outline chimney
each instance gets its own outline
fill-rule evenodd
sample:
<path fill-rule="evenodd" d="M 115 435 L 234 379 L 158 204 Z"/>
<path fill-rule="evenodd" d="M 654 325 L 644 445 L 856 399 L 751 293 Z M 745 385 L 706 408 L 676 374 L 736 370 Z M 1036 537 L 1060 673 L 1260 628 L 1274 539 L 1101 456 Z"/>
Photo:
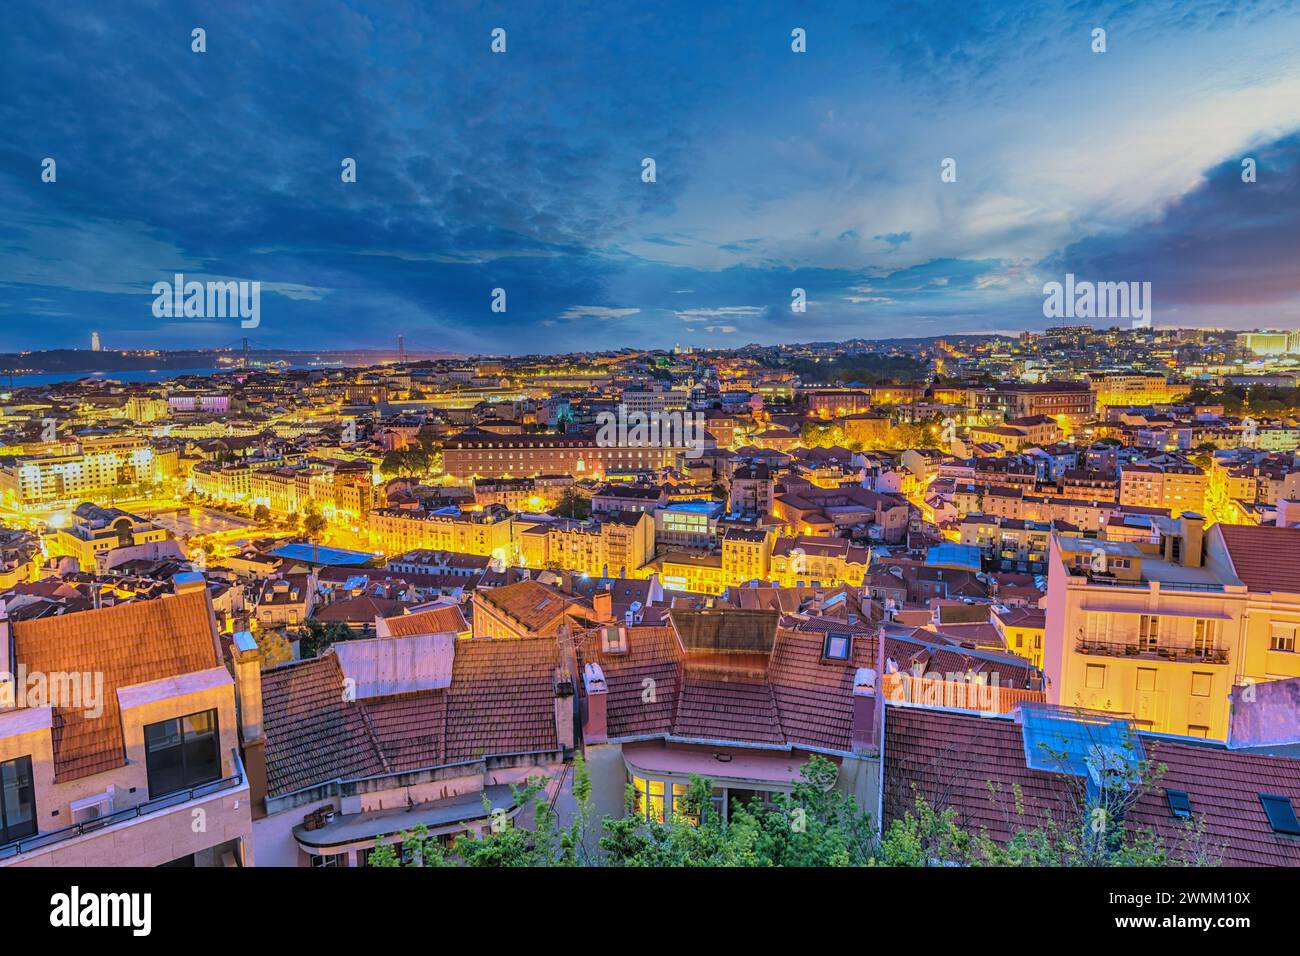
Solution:
<path fill-rule="evenodd" d="M 592 599 L 595 618 L 601 622 L 608 622 L 613 620 L 612 607 L 612 590 L 604 588 L 594 592 Z"/>
<path fill-rule="evenodd" d="M 240 734 L 245 742 L 264 740 L 262 694 L 260 673 L 261 667 L 260 650 L 250 631 L 240 631 L 233 636 L 232 655 L 235 666 L 236 689 L 239 706 Z"/>
<path fill-rule="evenodd" d="M 554 714 L 558 746 L 567 753 L 573 750 L 575 743 L 575 699 L 573 678 L 571 673 L 557 666 L 554 678 Z"/>
<path fill-rule="evenodd" d="M 583 739 L 586 744 L 608 743 L 607 718 L 607 683 L 601 667 L 596 661 L 584 665 L 583 676 L 585 696 L 585 708 L 583 728 Z"/>
<path fill-rule="evenodd" d="M 882 697 L 879 691 L 879 679 L 876 669 L 861 667 L 855 671 L 853 690 L 853 709 L 851 739 L 853 750 L 860 753 L 873 753 L 879 751 L 878 731 L 879 725 L 878 710 Z"/>
<path fill-rule="evenodd" d="M 254 820 L 266 816 L 265 803 L 267 781 L 261 676 L 261 654 L 255 640 L 250 632 L 242 631 L 234 634 L 231 652 L 234 665 L 240 738 L 246 773 L 250 789 L 251 811 Z"/>
<path fill-rule="evenodd" d="M 16 706 L 16 685 L 14 651 L 6 604 L 4 600 L 0 600 L 0 710 Z"/>

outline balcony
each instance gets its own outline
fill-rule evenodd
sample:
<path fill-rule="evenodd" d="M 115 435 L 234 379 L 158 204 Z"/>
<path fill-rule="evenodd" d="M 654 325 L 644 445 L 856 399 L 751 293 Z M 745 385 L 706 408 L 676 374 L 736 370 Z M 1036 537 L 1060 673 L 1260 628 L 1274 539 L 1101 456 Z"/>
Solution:
<path fill-rule="evenodd" d="M 151 815 L 222 792 L 243 787 L 245 779 L 243 766 L 237 749 L 233 754 L 234 773 L 230 776 L 187 789 L 173 792 L 101 817 L 52 831 L 35 834 L 0 846 L 0 860 L 6 860 L 22 854 L 42 849 L 122 823 Z"/>
<path fill-rule="evenodd" d="M 1227 590 L 1222 583 L 1176 580 L 1166 580 L 1162 578 L 1154 578 L 1126 579 L 1094 572 L 1071 568 L 1070 573 L 1072 577 L 1086 578 L 1090 585 L 1110 587 L 1138 589 L 1149 589 L 1153 580 L 1157 582 L 1161 590 L 1175 590 L 1208 593 L 1222 593 Z"/>
<path fill-rule="evenodd" d="M 1088 640 L 1080 638 L 1076 642 L 1076 653 L 1098 656 L 1129 658 L 1139 660 L 1203 663 L 1208 664 L 1228 664 L 1228 657 L 1226 649 L 1199 647 L 1189 644 L 1177 644 L 1162 642 L 1153 647 L 1144 647 L 1136 641 Z"/>

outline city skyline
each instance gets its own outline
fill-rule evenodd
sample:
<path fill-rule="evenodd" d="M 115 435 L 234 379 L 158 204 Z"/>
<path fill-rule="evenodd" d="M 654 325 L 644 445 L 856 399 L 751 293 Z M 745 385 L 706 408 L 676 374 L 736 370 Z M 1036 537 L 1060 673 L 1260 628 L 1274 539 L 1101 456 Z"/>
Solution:
<path fill-rule="evenodd" d="M 573 6 L 562 17 L 504 6 L 457 5 L 444 19 L 364 4 L 320 4 L 318 32 L 258 7 L 133 9 L 107 23 L 88 6 L 21 7 L 0 46 L 9 96 L 0 107 L 9 142 L 0 157 L 0 313 L 8 319 L 0 351 L 86 346 L 93 328 L 108 348 L 223 348 L 249 334 L 257 348 L 367 348 L 405 334 L 408 349 L 483 354 L 551 353 L 629 347 L 737 348 L 745 344 L 1014 332 L 1045 327 L 1043 286 L 1072 274 L 1097 282 L 1151 282 L 1152 320 L 1161 327 L 1294 328 L 1300 326 L 1296 189 L 1300 179 L 1300 66 L 1289 53 L 1300 30 L 1280 7 L 1225 14 L 1215 6 L 1004 8 L 857 12 L 840 3 L 794 13 L 763 5 L 744 15 L 691 9 L 674 18 L 634 7 Z M 194 280 L 260 282 L 260 324 L 244 331 L 237 318 L 157 318 L 152 287 L 181 272 Z M 806 312 L 791 311 L 793 289 L 805 290 Z M 342 182 L 343 160 L 356 160 L 356 182 Z M 506 30 L 505 53 L 491 51 L 495 28 Z M 655 182 L 643 182 L 643 159 L 655 159 Z M 56 180 L 43 181 L 43 160 L 57 162 Z M 205 51 L 192 50 L 193 29 L 205 30 Z M 942 181 L 944 160 L 955 160 L 956 181 Z M 1243 182 L 1243 159 L 1254 160 L 1255 182 Z M 505 312 L 492 311 L 495 289 L 505 290 Z"/>

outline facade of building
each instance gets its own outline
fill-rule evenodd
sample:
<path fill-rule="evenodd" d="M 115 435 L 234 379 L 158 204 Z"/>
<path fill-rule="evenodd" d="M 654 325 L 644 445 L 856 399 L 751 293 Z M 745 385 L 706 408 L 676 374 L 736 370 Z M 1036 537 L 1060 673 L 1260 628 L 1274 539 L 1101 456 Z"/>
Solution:
<path fill-rule="evenodd" d="M 443 448 L 443 467 L 448 475 L 461 479 L 480 477 L 529 477 L 548 474 L 567 474 L 579 478 L 587 477 L 600 478 L 607 474 L 630 473 L 639 470 L 655 471 L 672 465 L 685 446 L 657 446 L 601 445 L 594 433 L 503 435 L 471 430 L 447 439 Z"/>
<path fill-rule="evenodd" d="M 192 579 L 178 579 L 176 595 L 33 621 L 0 622 L 5 656 L 0 669 L 11 678 L 0 690 L 0 777 L 4 782 L 0 811 L 0 866 L 51 865 L 66 866 L 253 865 L 248 781 L 240 755 L 234 683 L 222 661 L 213 611 L 202 577 Z"/>
<path fill-rule="evenodd" d="M 95 570 L 100 557 L 120 548 L 128 548 L 165 541 L 171 536 L 168 531 L 139 516 L 114 508 L 102 508 L 87 502 L 80 505 L 72 512 L 68 523 L 58 529 L 55 535 L 54 549 L 60 554 L 75 557 L 82 570 Z"/>
<path fill-rule="evenodd" d="M 113 438 L 83 442 L 78 453 L 22 456 L 0 462 L 0 498 L 7 506 L 23 510 L 67 504 L 97 497 L 108 497 L 135 486 L 164 480 L 172 475 L 166 468 L 165 460 L 142 438 Z"/>
<path fill-rule="evenodd" d="M 433 511 L 393 508 L 381 508 L 370 512 L 367 516 L 371 545 L 388 554 L 401 554 L 413 550 L 452 551 L 508 559 L 513 552 L 512 521 L 507 514 L 489 509 L 482 512 L 460 512 L 457 508 Z"/>
<path fill-rule="evenodd" d="M 1230 693 L 1246 674 L 1248 656 L 1242 643 L 1249 600 L 1248 589 L 1214 562 L 1205 563 L 1202 521 L 1188 518 L 1167 521 L 1155 540 L 1145 542 L 1096 540 L 1054 535 L 1049 556 L 1044 666 L 1049 684 L 1049 702 L 1132 716 L 1139 729 L 1226 741 L 1229 731 Z"/>
<path fill-rule="evenodd" d="M 1122 505 L 1164 509 L 1175 515 L 1188 511 L 1203 513 L 1205 509 L 1207 478 L 1205 472 L 1197 466 L 1189 463 L 1174 462 L 1157 464 L 1128 464 L 1120 466 L 1120 481 L 1119 500 Z"/>

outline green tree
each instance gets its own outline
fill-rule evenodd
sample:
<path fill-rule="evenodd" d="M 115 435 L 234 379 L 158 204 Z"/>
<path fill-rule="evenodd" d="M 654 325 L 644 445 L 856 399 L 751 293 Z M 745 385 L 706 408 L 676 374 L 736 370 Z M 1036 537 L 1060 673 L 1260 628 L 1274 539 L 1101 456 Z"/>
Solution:
<path fill-rule="evenodd" d="M 571 486 L 565 488 L 561 493 L 554 511 L 557 515 L 574 519 L 584 519 L 590 514 L 590 500 L 581 495 L 576 489 Z"/>
<path fill-rule="evenodd" d="M 303 530 L 312 540 L 319 540 L 328 526 L 328 520 L 322 515 L 316 512 L 312 512 L 307 514 L 303 521 Z"/>
<path fill-rule="evenodd" d="M 339 621 L 325 623 L 313 618 L 308 618 L 301 626 L 297 634 L 299 641 L 300 654 L 303 658 L 318 657 L 330 646 L 335 643 L 359 639 L 360 635 L 346 623 Z"/>
<path fill-rule="evenodd" d="M 558 815 L 550 806 L 545 779 L 532 779 L 524 787 L 512 787 L 513 805 L 520 807 L 531 806 L 533 824 L 531 829 L 514 825 L 484 797 L 483 805 L 490 824 L 481 834 L 466 833 L 457 837 L 448 852 L 420 826 L 402 836 L 402 846 L 409 866 L 445 865 L 451 862 L 478 867 L 592 866 L 597 861 L 588 848 L 586 834 L 592 811 L 590 778 L 583 758 L 577 754 L 574 763 L 574 780 L 572 791 L 578 809 L 568 827 L 560 825 Z M 372 852 L 367 865 L 389 867 L 403 865 L 394 847 L 390 845 L 382 853 Z"/>

